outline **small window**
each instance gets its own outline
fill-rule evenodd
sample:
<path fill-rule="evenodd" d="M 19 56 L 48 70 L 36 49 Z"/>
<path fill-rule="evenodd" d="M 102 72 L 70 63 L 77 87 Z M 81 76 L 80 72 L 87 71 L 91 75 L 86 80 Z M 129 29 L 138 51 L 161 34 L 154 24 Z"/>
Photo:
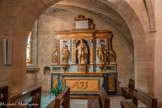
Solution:
<path fill-rule="evenodd" d="M 26 53 L 26 61 L 27 63 L 31 63 L 31 39 L 32 33 L 31 30 L 28 36 L 27 42 Z"/>

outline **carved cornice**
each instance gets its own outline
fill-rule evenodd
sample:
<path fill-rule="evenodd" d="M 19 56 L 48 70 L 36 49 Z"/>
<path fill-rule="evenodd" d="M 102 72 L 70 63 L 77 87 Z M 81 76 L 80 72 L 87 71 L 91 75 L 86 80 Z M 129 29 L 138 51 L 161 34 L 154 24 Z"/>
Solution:
<path fill-rule="evenodd" d="M 32 72 L 30 73 L 37 72 L 38 72 L 40 68 L 32 67 L 28 68 L 30 67 L 26 68 L 26 72 L 30 72 L 28 73 Z"/>
<path fill-rule="evenodd" d="M 73 30 L 69 31 L 54 31 L 59 35 L 55 38 L 60 39 L 68 39 L 73 38 L 71 39 L 76 38 L 105 38 L 110 35 L 112 35 L 112 32 L 109 30 Z"/>

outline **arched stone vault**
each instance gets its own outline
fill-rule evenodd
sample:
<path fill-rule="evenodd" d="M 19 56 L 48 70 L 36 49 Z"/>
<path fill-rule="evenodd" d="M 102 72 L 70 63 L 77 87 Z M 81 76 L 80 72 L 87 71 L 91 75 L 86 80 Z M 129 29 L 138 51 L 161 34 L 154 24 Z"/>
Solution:
<path fill-rule="evenodd" d="M 9 12 L 10 12 L 15 9 L 15 10 L 11 16 L 15 16 L 12 18 L 8 18 L 9 15 L 5 15 L 7 19 L 3 18 L 3 13 L 0 21 L 4 21 L 8 24 L 3 24 L 5 29 L 1 32 L 3 33 L 6 31 L 11 34 L 8 36 L 14 40 L 13 49 L 13 56 L 12 77 L 12 83 L 13 91 L 11 92 L 15 92 L 22 91 L 25 87 L 26 63 L 25 61 L 26 43 L 28 33 L 32 27 L 34 23 L 34 22 L 44 10 L 56 3 L 57 3 L 63 0 L 28 0 L 24 1 L 20 0 L 13 1 L 5 0 L 7 1 L 3 1 L 5 6 L 10 6 Z M 152 92 L 153 92 L 153 86 L 148 86 L 153 84 L 153 77 L 149 74 L 153 72 L 153 55 L 152 53 L 153 49 L 151 45 L 150 46 L 150 42 L 152 42 L 152 38 L 149 37 L 148 28 L 143 20 L 143 18 L 147 18 L 141 14 L 136 7 L 136 5 L 130 0 L 111 0 L 103 1 L 101 0 L 101 2 L 111 7 L 121 15 L 118 18 L 122 17 L 128 26 L 132 35 L 134 45 L 135 67 L 135 75 L 136 87 L 137 87 L 145 91 Z M 90 2 L 96 3 L 94 2 L 99 0 L 97 0 L 84 0 L 88 3 Z M 83 7 L 79 7 L 83 9 L 85 8 Z M 114 15 L 118 16 L 116 13 Z M 1 27 L 2 29 L 2 24 Z"/>
<path fill-rule="evenodd" d="M 101 19 L 102 17 L 103 22 L 107 22 L 107 24 L 112 26 L 112 28 L 116 28 L 116 31 L 118 31 L 120 35 L 123 35 L 119 38 L 123 38 L 124 41 L 125 39 L 125 43 L 129 49 L 133 52 L 133 40 L 131 34 L 127 25 L 120 15 L 109 6 L 105 4 L 101 3 L 98 1 L 92 2 L 84 1 L 74 0 L 76 1 L 72 0 L 65 1 L 67 0 L 59 2 L 55 5 L 52 6 L 56 7 L 57 6 L 58 8 L 61 7 L 65 8 L 70 7 L 68 8 L 72 7 L 76 9 L 74 10 L 80 10 L 79 8 L 87 10 L 91 12 L 92 13 L 96 13 L 96 17 L 98 15 Z M 89 5 L 90 4 L 92 5 Z"/>
<path fill-rule="evenodd" d="M 74 6 L 86 9 L 97 12 L 101 13 L 108 16 L 109 17 L 110 17 L 123 24 L 125 24 L 125 22 L 119 14 L 110 7 L 109 6 L 105 4 L 100 2 L 100 1 L 91 2 L 91 5 L 88 5 L 87 0 L 86 2 L 84 1 L 79 1 L 77 0 L 73 1 L 75 0 L 68 1 L 64 0 L 64 1 L 59 2 L 52 6 L 56 7 L 54 6 L 57 5 L 63 5 L 70 6 Z M 98 5 L 99 4 L 101 5 Z"/>
<path fill-rule="evenodd" d="M 76 11 L 80 13 L 81 14 L 88 16 L 90 18 L 94 19 L 94 20 L 99 22 L 101 23 L 110 30 L 114 32 L 113 33 L 117 34 L 117 37 L 118 35 L 120 39 L 126 46 L 126 48 L 127 46 L 132 54 L 133 54 L 133 46 L 131 46 L 132 43 L 128 41 L 130 41 L 129 39 L 125 39 L 124 37 L 125 35 L 122 31 L 118 26 L 114 26 L 112 23 L 114 22 L 109 22 L 113 20 L 114 19 L 107 20 L 109 19 L 105 16 L 99 13 L 97 13 L 97 14 L 91 11 L 89 11 L 85 9 L 77 7 L 72 6 L 68 7 L 70 6 L 56 5 L 53 7 L 55 7 L 67 10 L 76 12 Z M 127 33 L 128 31 L 127 35 L 131 36 L 130 32 L 128 30 Z"/>
<path fill-rule="evenodd" d="M 154 14 L 153 5 L 151 0 L 143 0 L 145 5 L 146 10 L 148 15 L 150 28 L 150 32 L 155 32 L 156 31 L 155 24 L 155 19 Z"/>

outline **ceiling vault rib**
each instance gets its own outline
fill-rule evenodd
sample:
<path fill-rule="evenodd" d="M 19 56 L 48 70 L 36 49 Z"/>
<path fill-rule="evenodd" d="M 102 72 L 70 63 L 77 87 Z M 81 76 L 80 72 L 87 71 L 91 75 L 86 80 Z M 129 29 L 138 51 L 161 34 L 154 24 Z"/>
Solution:
<path fill-rule="evenodd" d="M 88 9 L 96 11 L 110 17 L 114 19 L 120 23 L 125 24 L 125 21 L 122 19 L 116 16 L 111 13 L 109 13 L 109 12 L 99 8 L 99 7 L 94 6 L 81 3 L 76 2 L 72 2 L 62 1 L 58 3 L 55 5 L 60 4 L 58 5 L 63 5 L 74 6 L 82 8 L 87 9 L 88 6 Z"/>

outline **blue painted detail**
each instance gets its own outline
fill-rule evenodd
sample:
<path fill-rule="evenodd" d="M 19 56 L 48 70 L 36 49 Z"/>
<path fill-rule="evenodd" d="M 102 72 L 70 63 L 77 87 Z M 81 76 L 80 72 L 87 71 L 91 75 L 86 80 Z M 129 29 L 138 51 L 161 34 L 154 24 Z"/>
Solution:
<path fill-rule="evenodd" d="M 88 59 L 88 64 L 90 64 L 90 54 L 89 43 L 85 40 L 83 38 L 83 42 L 86 44 L 88 51 L 87 57 Z M 78 51 L 76 51 L 76 64 L 78 64 Z M 80 43 L 80 41 L 78 41 L 76 45 L 77 48 Z"/>
<path fill-rule="evenodd" d="M 104 74 L 103 77 L 104 77 L 104 81 L 103 86 L 105 90 L 108 94 L 109 95 L 117 95 L 117 89 L 116 82 L 117 78 L 116 73 L 107 73 L 109 74 Z M 109 90 L 108 86 L 109 88 L 108 77 L 110 75 L 114 75 L 115 77 L 114 76 L 115 80 L 114 78 L 115 81 L 115 85 L 114 83 L 115 87 L 115 91 L 109 91 Z M 61 92 L 62 91 L 61 82 L 60 80 L 61 74 L 57 73 L 51 73 L 51 89 L 53 86 L 53 75 L 58 76 L 58 82 L 59 92 Z"/>
<path fill-rule="evenodd" d="M 108 93 L 108 79 L 107 74 L 104 74 L 103 77 L 104 77 L 104 81 L 103 86 L 106 92 Z"/>
<path fill-rule="evenodd" d="M 116 80 L 117 80 L 116 73 L 107 73 L 109 74 L 104 74 L 104 81 L 103 86 L 108 94 L 109 95 L 117 95 L 117 91 Z M 109 87 L 108 78 L 109 75 L 114 75 L 115 77 L 114 76 L 115 80 L 114 78 L 115 81 L 115 85 L 114 83 L 115 87 L 115 91 L 109 91 Z"/>
<path fill-rule="evenodd" d="M 53 78 L 54 74 L 56 76 L 58 76 L 58 82 L 59 92 L 61 92 L 62 91 L 61 82 L 60 80 L 61 74 L 57 73 L 51 73 L 51 88 L 53 88 Z"/>

